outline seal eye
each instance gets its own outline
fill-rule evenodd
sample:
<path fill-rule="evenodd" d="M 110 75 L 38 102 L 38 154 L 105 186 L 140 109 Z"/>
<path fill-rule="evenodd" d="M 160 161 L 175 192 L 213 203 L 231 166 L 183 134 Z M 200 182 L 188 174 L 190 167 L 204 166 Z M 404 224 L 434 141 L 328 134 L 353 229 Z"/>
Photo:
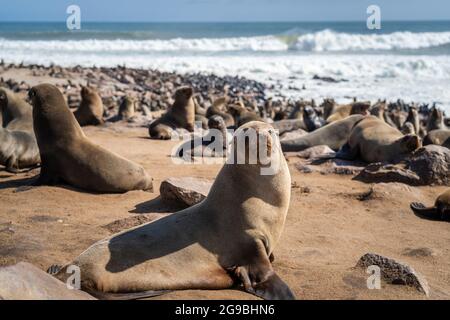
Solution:
<path fill-rule="evenodd" d="M 33 98 L 37 95 L 36 94 L 34 90 L 30 90 L 28 94 L 29 98 Z"/>

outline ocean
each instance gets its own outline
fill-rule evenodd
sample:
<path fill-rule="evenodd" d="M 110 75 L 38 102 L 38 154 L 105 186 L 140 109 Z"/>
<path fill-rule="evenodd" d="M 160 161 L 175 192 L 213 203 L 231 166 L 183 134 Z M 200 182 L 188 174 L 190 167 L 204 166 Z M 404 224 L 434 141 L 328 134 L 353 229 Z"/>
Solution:
<path fill-rule="evenodd" d="M 360 22 L 224 23 L 82 23 L 81 30 L 69 31 L 64 23 L 10 23 L 0 22 L 0 58 L 9 63 L 35 63 L 47 65 L 53 64 L 65 66 L 108 66 L 125 65 L 131 67 L 148 68 L 185 73 L 213 73 L 219 75 L 239 75 L 260 81 L 272 87 L 268 93 L 276 98 L 280 94 L 294 98 L 317 99 L 332 97 L 343 102 L 354 97 L 365 100 L 387 99 L 392 100 L 400 99 L 422 103 L 436 103 L 450 113 L 450 21 L 416 22 L 382 22 L 382 30 L 368 30 L 365 21 Z M 333 83 L 313 79 L 315 75 L 344 81 Z"/>

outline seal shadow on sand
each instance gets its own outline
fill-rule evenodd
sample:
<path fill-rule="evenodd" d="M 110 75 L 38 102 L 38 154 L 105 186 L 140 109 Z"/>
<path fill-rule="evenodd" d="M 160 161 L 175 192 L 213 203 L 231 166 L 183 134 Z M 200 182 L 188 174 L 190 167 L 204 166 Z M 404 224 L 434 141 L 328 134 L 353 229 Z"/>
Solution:
<path fill-rule="evenodd" d="M 186 206 L 182 206 L 181 204 L 171 203 L 162 200 L 161 196 L 159 196 L 154 199 L 136 204 L 134 209 L 129 211 L 129 213 L 141 214 L 154 213 L 171 213 L 176 212 L 182 210 L 186 208 Z"/>
<path fill-rule="evenodd" d="M 189 237 L 179 237 L 180 227 L 184 220 L 195 218 L 190 215 L 197 214 L 193 212 L 186 213 L 182 211 L 161 218 L 152 222 L 112 237 L 108 245 L 110 254 L 110 258 L 106 266 L 107 271 L 113 273 L 119 273 L 150 260 L 164 257 L 188 247 L 194 244 L 198 244 L 202 247 L 218 256 L 219 264 L 223 265 L 220 260 L 221 258 L 221 253 L 214 241 L 208 241 L 208 237 L 203 230 L 189 230 Z M 139 254 L 132 250 L 128 250 L 125 246 L 129 246 L 137 242 L 141 243 L 140 247 Z M 250 243 L 254 242 L 249 236 L 245 243 Z M 146 242 L 148 243 L 145 247 L 141 244 Z M 249 256 L 253 252 L 248 252 Z M 139 236 L 135 237 L 138 232 Z"/>

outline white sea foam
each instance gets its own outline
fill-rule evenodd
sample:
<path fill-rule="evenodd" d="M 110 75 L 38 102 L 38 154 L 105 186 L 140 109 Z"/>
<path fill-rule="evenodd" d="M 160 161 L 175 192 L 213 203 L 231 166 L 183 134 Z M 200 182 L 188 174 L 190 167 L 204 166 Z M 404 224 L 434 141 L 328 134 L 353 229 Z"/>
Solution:
<path fill-rule="evenodd" d="M 0 51 L 39 51 L 43 52 L 54 51 L 104 52 L 137 52 L 141 53 L 173 51 L 204 52 L 254 51 L 268 52 L 289 50 L 311 52 L 338 51 L 392 50 L 428 48 L 450 44 L 450 32 L 425 32 L 421 33 L 403 32 L 397 32 L 389 34 L 358 34 L 340 33 L 329 30 L 324 30 L 319 32 L 303 34 L 297 37 L 292 35 L 280 36 L 241 37 L 229 38 L 210 38 L 188 39 L 178 38 L 166 40 L 125 40 L 121 39 L 113 40 L 99 40 L 95 39 L 83 40 L 36 40 L 38 41 L 0 39 Z"/>
<path fill-rule="evenodd" d="M 450 42 L 450 32 L 434 33 L 418 33 L 400 32 L 387 35 L 349 35 L 326 30 L 319 32 L 301 36 L 295 39 L 271 36 L 263 37 L 218 39 L 129 40 L 29 41 L 0 39 L 0 57 L 8 62 L 21 63 L 55 64 L 65 66 L 81 65 L 86 66 L 113 66 L 125 64 L 130 67 L 151 68 L 169 71 L 215 73 L 219 75 L 239 75 L 258 80 L 275 86 L 276 90 L 292 96 L 311 98 L 334 97 L 340 99 L 356 96 L 365 99 L 387 98 L 391 100 L 402 98 L 410 101 L 425 102 L 440 102 L 450 114 L 450 55 L 393 54 L 389 51 L 359 54 L 353 50 L 368 49 L 386 50 L 401 48 L 413 48 L 437 46 Z M 328 76 L 349 81 L 336 83 L 326 83 L 312 79 L 315 74 L 322 76 Z M 293 87 L 302 88 L 304 84 L 307 90 L 292 90 Z M 292 51 L 293 47 L 304 53 Z M 327 53 L 315 53 L 318 51 L 330 51 Z"/>

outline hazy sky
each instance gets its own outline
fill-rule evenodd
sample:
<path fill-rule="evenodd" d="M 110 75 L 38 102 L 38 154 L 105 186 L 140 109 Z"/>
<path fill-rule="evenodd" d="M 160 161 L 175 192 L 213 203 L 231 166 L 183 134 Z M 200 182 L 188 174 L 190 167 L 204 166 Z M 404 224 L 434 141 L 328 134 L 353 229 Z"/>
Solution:
<path fill-rule="evenodd" d="M 87 21 L 134 21 L 139 22 L 190 21 L 345 21 L 364 20 L 366 16 L 366 9 L 368 5 L 375 4 L 381 7 L 382 19 L 389 20 L 450 20 L 450 0 L 297 0 L 74 0 L 70 1 L 62 0 L 3 0 L 0 7 L 0 21 L 64 21 L 66 17 L 66 7 L 72 3 L 81 6 L 82 20 Z"/>

